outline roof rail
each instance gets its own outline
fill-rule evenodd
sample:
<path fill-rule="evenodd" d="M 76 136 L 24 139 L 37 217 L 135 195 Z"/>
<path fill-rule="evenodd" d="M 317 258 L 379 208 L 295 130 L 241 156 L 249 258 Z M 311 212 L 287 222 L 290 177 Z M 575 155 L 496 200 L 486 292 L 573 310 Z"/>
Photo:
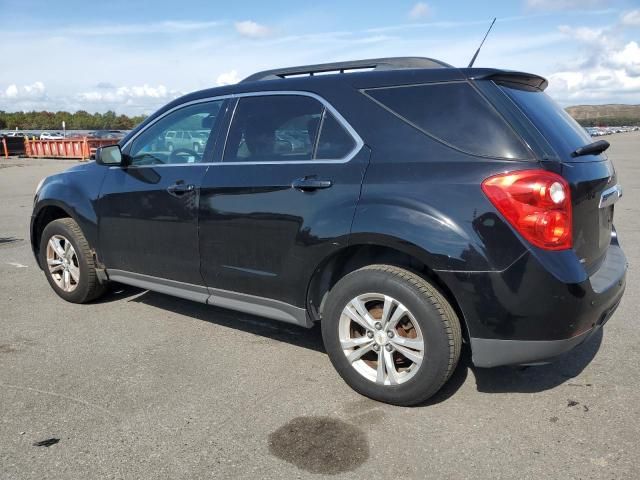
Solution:
<path fill-rule="evenodd" d="M 301 66 L 267 70 L 255 73 L 241 81 L 244 82 L 303 76 L 313 76 L 318 74 L 354 72 L 373 70 L 427 69 L 436 68 L 448 68 L 453 66 L 441 61 L 434 59 L 422 57 L 389 57 L 387 58 L 382 58 L 340 62 Z"/>

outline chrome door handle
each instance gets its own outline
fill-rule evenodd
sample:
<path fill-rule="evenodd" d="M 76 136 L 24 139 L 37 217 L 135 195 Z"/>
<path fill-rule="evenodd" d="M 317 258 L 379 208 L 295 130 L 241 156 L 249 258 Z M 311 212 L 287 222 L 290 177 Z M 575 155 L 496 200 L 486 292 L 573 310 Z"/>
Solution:
<path fill-rule="evenodd" d="M 168 187 L 167 188 L 167 192 L 172 195 L 178 197 L 195 190 L 195 185 L 191 184 L 186 184 L 182 182 L 178 182 Z"/>
<path fill-rule="evenodd" d="M 303 191 L 313 191 L 319 189 L 324 189 L 332 187 L 332 181 L 324 179 L 320 179 L 310 176 L 297 179 L 292 181 L 292 187 L 298 190 Z"/>

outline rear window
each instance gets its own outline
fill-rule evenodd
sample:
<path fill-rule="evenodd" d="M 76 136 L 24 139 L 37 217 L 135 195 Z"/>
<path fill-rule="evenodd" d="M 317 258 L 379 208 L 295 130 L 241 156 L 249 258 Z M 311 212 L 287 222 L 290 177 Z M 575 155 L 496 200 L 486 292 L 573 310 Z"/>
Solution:
<path fill-rule="evenodd" d="M 412 125 L 427 134 L 459 150 L 475 155 L 514 159 L 519 158 L 524 159 L 529 157 L 528 151 L 523 143 L 511 128 L 494 109 L 475 89 L 465 82 L 453 82 L 436 84 L 370 89 L 365 92 L 371 97 Z"/>
<path fill-rule="evenodd" d="M 570 159 L 570 152 L 593 141 L 587 133 L 565 110 L 541 90 L 510 84 L 503 84 L 499 86 L 518 106 L 563 159 Z"/>

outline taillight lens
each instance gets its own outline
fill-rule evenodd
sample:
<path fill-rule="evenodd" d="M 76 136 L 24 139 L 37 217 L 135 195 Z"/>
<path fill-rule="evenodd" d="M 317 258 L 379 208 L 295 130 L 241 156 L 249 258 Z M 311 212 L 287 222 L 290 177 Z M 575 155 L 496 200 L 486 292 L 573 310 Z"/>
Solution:
<path fill-rule="evenodd" d="M 512 226 L 528 241 L 538 247 L 549 250 L 563 250 L 572 248 L 572 211 L 569 185 L 562 177 L 554 173 L 542 170 L 524 170 L 488 177 L 482 184 L 482 189 L 492 203 Z"/>

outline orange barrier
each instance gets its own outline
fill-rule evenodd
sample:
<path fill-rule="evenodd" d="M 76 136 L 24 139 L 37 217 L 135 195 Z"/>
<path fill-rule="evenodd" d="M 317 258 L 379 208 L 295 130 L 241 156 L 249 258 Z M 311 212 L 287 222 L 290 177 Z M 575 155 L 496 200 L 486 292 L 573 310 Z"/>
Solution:
<path fill-rule="evenodd" d="M 88 159 L 93 155 L 98 147 L 115 144 L 114 139 L 94 139 L 85 137 L 72 139 L 48 140 L 30 139 L 25 136 L 25 154 L 29 157 L 71 158 Z"/>
<path fill-rule="evenodd" d="M 5 137 L 3 137 L 2 140 L 3 149 L 5 157 L 6 158 L 8 158 L 8 151 Z"/>

